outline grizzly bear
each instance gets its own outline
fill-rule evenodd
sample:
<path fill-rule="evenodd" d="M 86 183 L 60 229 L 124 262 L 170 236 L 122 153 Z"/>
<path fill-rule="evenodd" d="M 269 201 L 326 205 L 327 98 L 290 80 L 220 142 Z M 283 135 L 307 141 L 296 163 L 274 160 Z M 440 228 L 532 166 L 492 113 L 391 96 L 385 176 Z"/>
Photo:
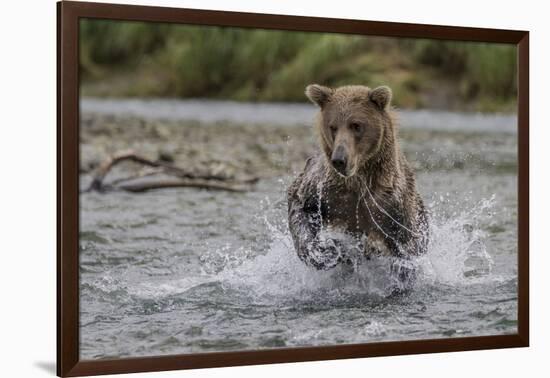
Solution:
<path fill-rule="evenodd" d="M 402 258 L 420 255 L 426 251 L 428 242 L 428 217 L 423 202 L 416 189 L 415 176 L 400 148 L 397 136 L 397 126 L 391 106 L 392 92 L 388 86 L 373 88 L 357 85 L 341 87 L 334 89 L 315 84 L 306 87 L 306 96 L 320 108 L 316 124 L 321 150 L 307 160 L 303 171 L 288 188 L 288 207 L 289 227 L 297 254 L 303 262 L 318 269 L 330 269 L 339 264 L 358 260 L 352 256 L 358 254 L 367 260 L 376 254 Z M 352 236 L 358 243 L 347 243 L 323 231 L 336 231 L 340 235 Z"/>

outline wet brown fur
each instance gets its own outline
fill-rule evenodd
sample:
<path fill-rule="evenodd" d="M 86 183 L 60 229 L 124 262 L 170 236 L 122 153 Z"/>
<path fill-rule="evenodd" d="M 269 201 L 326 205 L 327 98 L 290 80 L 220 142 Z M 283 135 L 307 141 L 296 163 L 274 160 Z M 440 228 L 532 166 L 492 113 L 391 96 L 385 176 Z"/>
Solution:
<path fill-rule="evenodd" d="M 319 254 L 335 252 L 322 249 L 317 239 L 320 228 L 336 228 L 357 236 L 366 236 L 368 241 L 365 250 L 365 254 L 378 253 L 401 257 L 420 254 L 426 251 L 428 239 L 428 221 L 423 202 L 416 189 L 415 176 L 399 146 L 397 124 L 394 112 L 391 108 L 391 90 L 384 86 L 373 90 L 364 86 L 347 86 L 333 89 L 316 85 L 307 87 L 306 94 L 320 109 L 315 126 L 319 137 L 321 151 L 307 161 L 304 171 L 297 177 L 288 189 L 289 226 L 298 255 L 303 261 L 320 269 L 329 268 L 318 260 Z M 345 156 L 347 163 L 342 173 L 334 167 L 335 149 Z"/>

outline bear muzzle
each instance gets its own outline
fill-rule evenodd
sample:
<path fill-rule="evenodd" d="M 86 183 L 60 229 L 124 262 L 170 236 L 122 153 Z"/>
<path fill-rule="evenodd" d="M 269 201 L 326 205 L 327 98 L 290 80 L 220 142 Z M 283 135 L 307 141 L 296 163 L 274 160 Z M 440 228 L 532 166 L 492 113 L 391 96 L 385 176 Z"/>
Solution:
<path fill-rule="evenodd" d="M 344 146 L 341 145 L 336 148 L 332 154 L 331 159 L 331 163 L 332 165 L 338 173 L 344 176 L 347 176 L 347 167 L 348 159 L 346 151 L 344 147 Z"/>

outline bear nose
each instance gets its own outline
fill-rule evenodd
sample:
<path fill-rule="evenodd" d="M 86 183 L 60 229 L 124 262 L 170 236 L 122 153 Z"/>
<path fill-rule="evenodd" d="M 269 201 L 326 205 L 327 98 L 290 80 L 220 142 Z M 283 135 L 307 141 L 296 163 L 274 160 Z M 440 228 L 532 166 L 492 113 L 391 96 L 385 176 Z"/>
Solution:
<path fill-rule="evenodd" d="M 338 147 L 335 151 L 331 158 L 331 162 L 335 169 L 342 174 L 344 174 L 346 169 L 347 161 L 344 150 L 342 147 Z"/>
<path fill-rule="evenodd" d="M 343 159 L 332 159 L 332 163 L 334 167 L 335 167 L 337 171 L 343 174 L 344 172 L 346 167 L 346 163 L 345 159 L 341 158 Z"/>

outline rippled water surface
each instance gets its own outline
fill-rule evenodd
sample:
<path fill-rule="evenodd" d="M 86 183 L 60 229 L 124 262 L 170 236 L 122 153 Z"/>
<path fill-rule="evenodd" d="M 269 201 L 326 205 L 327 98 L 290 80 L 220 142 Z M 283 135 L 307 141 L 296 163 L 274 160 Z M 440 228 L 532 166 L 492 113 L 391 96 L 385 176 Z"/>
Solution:
<path fill-rule="evenodd" d="M 324 273 L 306 268 L 295 255 L 287 228 L 285 190 L 294 173 L 290 172 L 261 179 L 254 190 L 246 193 L 212 192 L 193 189 L 172 189 L 135 194 L 116 192 L 106 194 L 90 193 L 81 195 L 80 230 L 81 357 L 87 359 L 369 342 L 516 333 L 517 323 L 517 258 L 516 134 L 505 124 L 502 131 L 492 126 L 474 133 L 476 116 L 453 114 L 453 122 L 463 121 L 469 125 L 462 131 L 441 129 L 436 139 L 421 127 L 404 134 L 402 142 L 408 157 L 417 167 L 418 187 L 430 209 L 432 234 L 428 254 L 415 261 L 422 274 L 409 295 L 389 297 L 388 262 L 375 259 L 353 271 L 341 267 Z M 114 112 L 125 107 L 112 101 L 107 108 L 94 108 L 96 112 Z M 505 117 L 481 117 L 489 124 L 511 121 Z M 89 181 L 89 174 L 82 173 L 82 187 Z M 428 118 L 437 126 L 438 112 Z"/>

